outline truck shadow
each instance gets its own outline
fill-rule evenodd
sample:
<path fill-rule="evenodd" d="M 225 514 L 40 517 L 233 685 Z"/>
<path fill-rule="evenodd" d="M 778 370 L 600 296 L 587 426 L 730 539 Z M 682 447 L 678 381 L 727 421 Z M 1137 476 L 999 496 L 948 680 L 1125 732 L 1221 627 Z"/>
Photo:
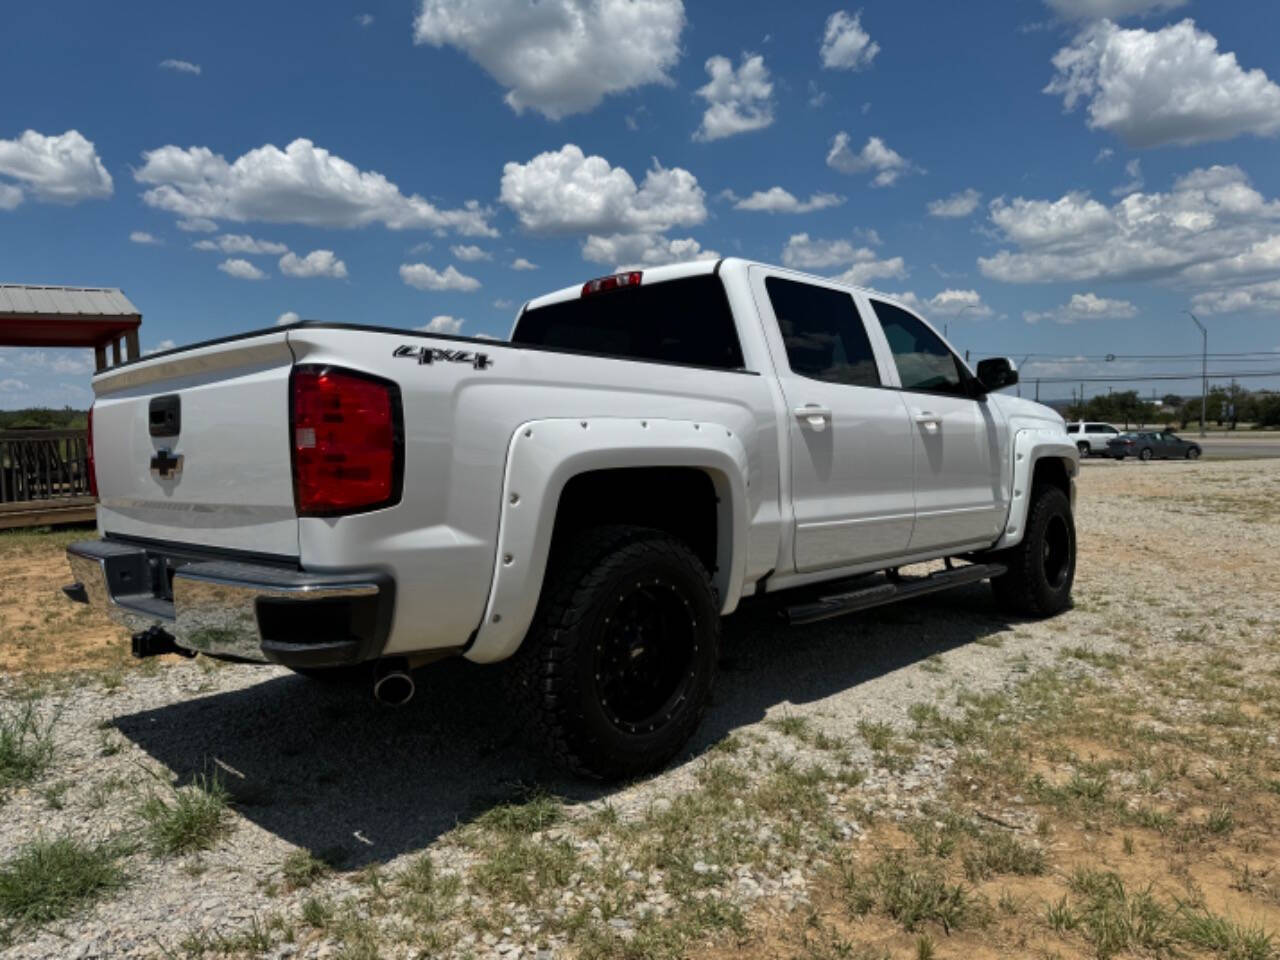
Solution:
<path fill-rule="evenodd" d="M 415 701 L 397 710 L 378 707 L 365 687 L 334 687 L 296 676 L 276 676 L 254 685 L 116 717 L 115 728 L 184 781 L 215 768 L 222 773 L 240 815 L 292 844 L 334 857 L 348 870 L 424 848 L 443 833 L 494 806 L 526 794 L 532 784 L 572 801 L 585 801 L 618 791 L 619 787 L 571 780 L 547 764 L 518 737 L 494 669 L 451 660 L 424 669 Z M 993 614 L 987 589 L 977 585 L 921 599 L 900 608 L 889 607 L 802 628 L 784 627 L 766 605 L 748 607 L 725 622 L 722 673 L 712 708 L 682 760 L 693 758 L 737 728 L 761 720 L 769 709 L 784 702 L 799 704 L 840 696 L 856 714 L 860 686 L 928 657 L 1007 629 L 1010 622 Z"/>

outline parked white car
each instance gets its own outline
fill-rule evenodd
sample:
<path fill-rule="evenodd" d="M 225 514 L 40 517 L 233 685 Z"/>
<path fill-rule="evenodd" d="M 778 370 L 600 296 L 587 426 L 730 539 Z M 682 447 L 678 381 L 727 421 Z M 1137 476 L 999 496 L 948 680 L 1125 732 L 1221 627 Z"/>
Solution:
<path fill-rule="evenodd" d="M 1110 424 L 1098 422 L 1071 422 L 1066 424 L 1066 432 L 1076 445 L 1082 458 L 1094 455 L 1111 456 L 1108 445 L 1111 440 L 1121 435 L 1122 431 Z"/>
<path fill-rule="evenodd" d="M 1008 359 L 985 359 L 973 372 L 927 322 L 891 297 L 785 269 L 731 258 L 622 273 L 541 296 L 523 306 L 508 343 L 342 324 L 294 324 L 157 354 L 96 375 L 90 435 L 101 538 L 71 545 L 72 596 L 101 606 L 134 631 L 134 653 L 181 652 L 279 664 L 320 676 L 372 662 L 378 698 L 395 702 L 412 695 L 411 668 L 447 655 L 489 664 L 507 659 L 531 724 L 556 758 L 572 770 L 598 777 L 626 777 L 661 766 L 680 749 L 700 721 L 717 669 L 719 619 L 752 595 L 779 594 L 791 622 L 808 622 L 987 578 L 1004 608 L 1043 617 L 1067 607 L 1075 571 L 1074 489 L 1079 454 L 1054 410 L 998 391 L 1018 380 Z M 901 577 L 898 567 L 942 557 L 949 563 L 932 576 Z"/>

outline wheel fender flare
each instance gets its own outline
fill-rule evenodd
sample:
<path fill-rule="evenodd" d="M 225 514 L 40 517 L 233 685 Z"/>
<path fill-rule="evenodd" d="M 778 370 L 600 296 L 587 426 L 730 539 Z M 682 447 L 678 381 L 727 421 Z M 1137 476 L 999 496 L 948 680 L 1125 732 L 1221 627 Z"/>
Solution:
<path fill-rule="evenodd" d="M 515 653 L 532 623 L 542 589 L 561 492 L 573 477 L 596 470 L 635 467 L 691 467 L 708 473 L 717 495 L 717 569 L 713 578 L 724 614 L 736 609 L 747 562 L 748 528 L 746 478 L 748 474 L 748 452 L 732 429 L 711 422 L 664 419 L 590 418 L 582 419 L 546 419 L 526 422 L 514 431 L 508 448 L 493 576 L 483 619 L 464 655 L 475 662 L 496 662 Z"/>
<path fill-rule="evenodd" d="M 1069 498 L 1074 511 L 1076 487 L 1080 455 L 1075 443 L 1056 430 L 1048 429 L 1025 428 L 1017 430 L 1012 447 L 1012 495 L 1003 533 L 992 549 L 999 550 L 1014 546 L 1022 540 L 1031 501 L 1031 487 L 1036 464 L 1045 459 L 1058 459 L 1063 461 L 1070 483 Z"/>

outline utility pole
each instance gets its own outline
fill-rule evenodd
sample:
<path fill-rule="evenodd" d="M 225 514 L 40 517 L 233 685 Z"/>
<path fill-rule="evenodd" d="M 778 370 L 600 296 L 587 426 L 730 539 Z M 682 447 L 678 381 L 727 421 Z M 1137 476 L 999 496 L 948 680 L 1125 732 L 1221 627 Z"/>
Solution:
<path fill-rule="evenodd" d="M 1207 378 L 1207 329 L 1190 310 L 1183 311 L 1190 317 L 1202 333 L 1202 398 L 1200 424 L 1200 436 L 1204 437 L 1206 433 L 1206 418 L 1208 385 Z"/>
<path fill-rule="evenodd" d="M 975 308 L 978 304 L 971 303 L 966 305 L 957 313 L 956 318 L 958 322 L 966 310 Z M 949 339 L 949 323 L 944 320 L 944 339 Z"/>

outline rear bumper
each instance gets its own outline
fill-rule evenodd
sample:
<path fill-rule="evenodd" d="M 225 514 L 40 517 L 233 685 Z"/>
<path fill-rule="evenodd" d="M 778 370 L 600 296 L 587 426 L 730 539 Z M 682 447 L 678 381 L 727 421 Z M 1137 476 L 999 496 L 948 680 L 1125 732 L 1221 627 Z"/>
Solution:
<path fill-rule="evenodd" d="M 337 573 L 311 573 L 287 567 L 230 560 L 178 557 L 162 549 L 109 540 L 93 540 L 73 543 L 66 550 L 75 582 L 65 589 L 67 596 L 103 610 L 115 621 L 138 633 L 158 626 L 185 650 L 228 659 L 276 663 L 296 667 L 319 667 L 355 663 L 379 656 L 390 631 L 394 601 L 394 580 L 380 571 L 348 571 Z"/>

